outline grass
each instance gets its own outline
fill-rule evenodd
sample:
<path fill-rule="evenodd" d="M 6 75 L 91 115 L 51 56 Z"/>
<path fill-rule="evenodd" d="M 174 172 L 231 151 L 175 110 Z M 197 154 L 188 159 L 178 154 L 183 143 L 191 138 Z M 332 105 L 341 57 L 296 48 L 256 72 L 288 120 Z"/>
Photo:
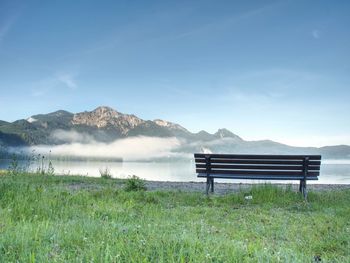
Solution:
<path fill-rule="evenodd" d="M 310 192 L 307 204 L 299 194 L 289 189 L 282 189 L 269 185 L 258 186 L 251 189 L 223 196 L 212 196 L 208 198 L 204 194 L 173 191 L 124 191 L 125 181 L 106 178 L 91 178 L 75 176 L 55 176 L 20 173 L 16 175 L 0 175 L 0 262 L 314 262 L 320 259 L 324 262 L 350 262 L 350 190 L 322 192 Z M 248 194 L 254 198 L 248 201 L 244 198 Z"/>

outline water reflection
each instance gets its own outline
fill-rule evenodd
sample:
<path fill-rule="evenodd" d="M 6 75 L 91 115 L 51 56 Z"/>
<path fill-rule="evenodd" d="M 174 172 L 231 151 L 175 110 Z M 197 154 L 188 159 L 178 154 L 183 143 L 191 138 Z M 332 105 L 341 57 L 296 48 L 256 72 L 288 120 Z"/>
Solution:
<path fill-rule="evenodd" d="M 52 161 L 53 166 L 56 174 L 79 175 L 97 177 L 101 176 L 99 170 L 102 169 L 108 168 L 113 177 L 118 178 L 127 178 L 128 176 L 135 175 L 147 180 L 168 181 L 203 181 L 206 179 L 197 178 L 196 176 L 194 163 L 190 161 L 176 162 L 91 162 L 69 161 Z M 334 160 L 324 160 L 321 169 L 321 174 L 318 181 L 309 181 L 310 183 L 327 184 L 350 184 L 350 162 L 341 162 Z M 267 181 L 255 180 L 217 180 L 220 182 L 229 182 L 256 183 L 265 182 Z M 0 169 L 7 169 L 10 164 L 11 160 L 0 160 Z M 31 171 L 36 171 L 38 164 L 32 164 L 28 166 Z M 281 181 L 281 183 L 299 183 L 296 181 Z M 23 166 L 26 164 L 22 162 L 18 165 Z"/>

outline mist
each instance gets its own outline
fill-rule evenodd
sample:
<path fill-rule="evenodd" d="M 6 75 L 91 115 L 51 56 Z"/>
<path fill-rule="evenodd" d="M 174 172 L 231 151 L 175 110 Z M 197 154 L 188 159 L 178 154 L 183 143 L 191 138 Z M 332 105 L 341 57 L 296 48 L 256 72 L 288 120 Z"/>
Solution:
<path fill-rule="evenodd" d="M 82 143 L 87 144 L 95 141 L 94 137 L 88 134 L 84 133 L 80 133 L 74 130 L 69 131 L 58 129 L 54 131 L 53 131 L 50 136 L 52 139 L 58 142 L 73 143 Z"/>
<path fill-rule="evenodd" d="M 172 152 L 182 144 L 177 138 L 172 138 L 144 137 L 144 136 L 121 139 L 116 140 L 110 143 L 97 142 L 92 140 L 88 143 L 81 141 L 86 141 L 87 137 L 85 136 L 78 136 L 77 132 L 70 134 L 64 134 L 71 140 L 77 140 L 72 142 L 59 145 L 41 145 L 30 147 L 26 150 L 42 154 L 48 154 L 50 151 L 53 156 L 73 156 L 82 157 L 105 158 L 121 158 L 126 161 L 147 160 L 158 158 L 175 157 L 179 156 L 179 153 Z"/>
<path fill-rule="evenodd" d="M 197 141 L 188 140 L 184 138 L 139 136 L 123 138 L 108 142 L 102 142 L 97 140 L 95 136 L 99 137 L 99 135 L 75 131 L 56 130 L 50 134 L 52 143 L 48 145 L 39 145 L 27 147 L 13 148 L 9 148 L 9 153 L 25 153 L 25 155 L 40 154 L 48 157 L 49 153 L 52 157 L 79 159 L 119 160 L 128 161 L 157 161 L 186 159 L 187 160 L 193 159 L 193 153 L 197 152 L 212 153 L 229 153 L 252 154 L 320 154 L 326 158 L 331 159 L 346 159 L 350 157 L 350 149 L 335 147 L 319 148 L 307 147 L 294 147 L 266 140 L 264 141 L 244 141 L 233 138 L 223 138 L 206 141 L 201 140 Z"/>

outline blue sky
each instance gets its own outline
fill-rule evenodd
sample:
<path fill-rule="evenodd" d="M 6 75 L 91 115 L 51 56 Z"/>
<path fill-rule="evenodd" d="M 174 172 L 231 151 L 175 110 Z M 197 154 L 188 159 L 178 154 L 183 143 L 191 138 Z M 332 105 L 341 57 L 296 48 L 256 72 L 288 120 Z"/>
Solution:
<path fill-rule="evenodd" d="M 131 113 L 145 119 L 161 118 L 178 123 L 194 132 L 204 129 L 214 133 L 218 128 L 225 127 L 248 140 L 270 139 L 294 145 L 309 145 L 350 144 L 350 15 L 350 1 L 87 1 L 8 1 L 0 0 L 0 119 L 10 121 L 60 109 L 76 112 L 93 109 L 100 105 L 108 105 L 122 112 Z"/>

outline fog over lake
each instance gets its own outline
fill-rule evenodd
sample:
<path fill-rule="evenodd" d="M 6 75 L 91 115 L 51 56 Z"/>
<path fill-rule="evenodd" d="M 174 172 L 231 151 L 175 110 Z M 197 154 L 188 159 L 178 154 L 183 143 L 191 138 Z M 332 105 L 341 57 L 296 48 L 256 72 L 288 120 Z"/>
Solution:
<path fill-rule="evenodd" d="M 127 178 L 128 176 L 135 175 L 146 180 L 169 181 L 194 181 L 198 182 L 205 181 L 205 179 L 197 178 L 195 171 L 195 166 L 194 161 L 190 160 L 186 161 L 164 162 L 114 162 L 92 161 L 61 161 L 53 160 L 52 163 L 55 170 L 55 174 L 76 175 L 81 175 L 95 177 L 100 177 L 100 169 L 102 170 L 108 168 L 113 178 Z M 350 160 L 322 160 L 321 171 L 318 181 L 308 181 L 309 183 L 328 184 L 350 184 Z M 216 179 L 216 182 L 245 183 L 256 183 L 267 182 L 264 180 L 230 180 Z M 10 160 L 0 160 L 0 169 L 7 169 L 12 161 Z M 30 164 L 28 170 L 35 171 L 38 167 L 38 163 Z M 274 181 L 272 182 L 287 183 L 298 183 L 298 181 Z M 20 161 L 20 166 L 26 166 L 25 161 Z"/>

